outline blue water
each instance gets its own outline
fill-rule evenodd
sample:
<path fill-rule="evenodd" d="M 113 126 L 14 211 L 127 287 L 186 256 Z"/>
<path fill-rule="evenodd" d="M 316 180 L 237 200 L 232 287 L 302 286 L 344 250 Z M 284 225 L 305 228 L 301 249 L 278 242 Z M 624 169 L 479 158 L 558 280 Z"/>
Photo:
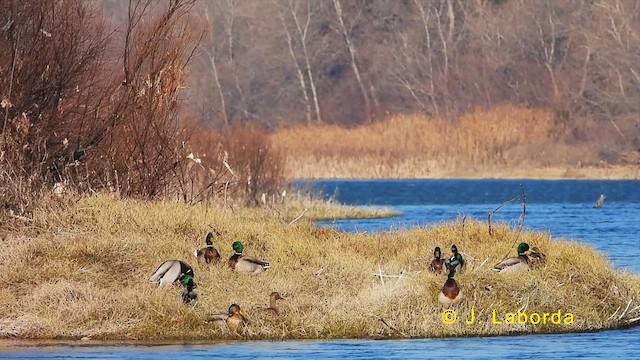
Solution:
<path fill-rule="evenodd" d="M 525 228 L 549 231 L 554 239 L 569 238 L 592 245 L 609 257 L 618 268 L 640 273 L 640 248 L 637 243 L 640 232 L 640 182 L 628 181 L 438 180 L 390 181 L 325 181 L 313 183 L 327 197 L 335 197 L 338 201 L 350 205 L 369 205 L 390 207 L 402 213 L 400 217 L 372 220 L 349 220 L 322 222 L 318 226 L 331 226 L 346 231 L 377 231 L 426 225 L 443 221 L 451 221 L 465 215 L 486 222 L 487 212 L 494 210 L 502 203 L 521 194 L 521 184 L 526 195 L 527 211 L 524 222 Z M 533 335 L 506 337 L 376 341 L 364 340 L 330 341 L 250 342 L 174 345 L 118 345 L 74 344 L 47 346 L 22 344 L 18 346 L 0 342 L 0 358 L 55 359 L 166 359 L 219 358 L 250 359 L 298 359 L 302 358 L 331 359 L 410 359 L 463 357 L 467 359 L 508 358 L 529 358 L 544 359 L 567 358 L 637 358 L 640 353 L 640 328 L 580 334 Z M 495 212 L 493 219 L 517 226 L 523 203 L 515 201 Z M 603 209 L 592 209 L 600 193 L 607 195 Z"/>

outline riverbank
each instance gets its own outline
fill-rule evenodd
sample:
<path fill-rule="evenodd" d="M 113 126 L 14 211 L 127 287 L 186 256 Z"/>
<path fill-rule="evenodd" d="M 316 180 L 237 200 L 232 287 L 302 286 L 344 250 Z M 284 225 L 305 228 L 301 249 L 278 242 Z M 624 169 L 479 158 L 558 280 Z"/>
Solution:
<path fill-rule="evenodd" d="M 0 261 L 0 337 L 24 339 L 161 340 L 389 338 L 503 335 L 526 333 L 561 333 L 620 328 L 639 316 L 640 277 L 619 272 L 589 246 L 552 240 L 547 233 L 530 232 L 520 233 L 499 225 L 490 237 L 485 223 L 465 222 L 464 233 L 460 222 L 404 231 L 375 234 L 349 234 L 314 227 L 312 220 L 305 216 L 293 221 L 298 216 L 252 208 L 229 209 L 162 202 L 153 203 L 118 199 L 103 195 L 70 202 L 37 212 L 29 226 L 3 235 Z M 426 271 L 434 246 L 441 246 L 445 253 L 454 242 L 469 261 L 467 271 L 455 276 L 466 298 L 454 308 L 459 316 L 454 324 L 445 324 L 436 298 L 446 277 L 433 275 Z M 257 277 L 233 273 L 226 265 L 198 266 L 191 252 L 204 245 L 204 236 L 212 225 L 222 233 L 213 242 L 225 260 L 232 254 L 230 244 L 238 239 L 244 243 L 246 253 L 269 261 L 273 267 Z M 181 304 L 179 287 L 159 289 L 147 281 L 152 272 L 165 259 L 182 259 L 194 266 L 199 302 L 194 308 Z M 549 256 L 546 268 L 522 274 L 495 274 L 490 267 L 507 254 L 514 255 L 513 243 L 521 241 L 537 246 Z M 231 302 L 240 304 L 251 322 L 244 332 L 236 333 L 204 321 L 210 313 L 225 312 Z M 268 307 L 268 294 L 278 290 L 286 299 L 281 304 L 281 316 L 270 316 L 261 309 Z M 546 323 L 538 322 L 532 314 L 548 314 Z M 527 314 L 527 320 L 518 324 L 518 311 Z M 507 320 L 511 313 L 516 317 L 512 325 Z M 473 311 L 475 322 L 467 325 Z"/>

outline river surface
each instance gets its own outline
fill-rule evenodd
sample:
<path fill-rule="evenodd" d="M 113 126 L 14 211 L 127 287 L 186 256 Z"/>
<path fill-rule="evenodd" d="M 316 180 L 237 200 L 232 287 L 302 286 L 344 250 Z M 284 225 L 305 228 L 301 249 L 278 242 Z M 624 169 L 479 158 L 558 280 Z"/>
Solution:
<path fill-rule="evenodd" d="M 319 222 L 318 226 L 330 226 L 346 231 L 364 231 L 371 232 L 427 225 L 444 221 L 452 221 L 464 216 L 486 222 L 487 211 L 492 211 L 505 202 L 525 192 L 527 211 L 523 225 L 529 229 L 548 231 L 555 240 L 568 239 L 590 244 L 607 256 L 618 269 L 640 273 L 638 237 L 640 233 L 640 181 L 563 181 L 503 180 L 381 180 L 376 181 L 323 181 L 312 183 L 327 198 L 331 197 L 348 205 L 368 205 L 389 207 L 401 213 L 400 217 L 371 220 L 347 220 Z M 0 342 L 0 358 L 57 359 L 185 359 L 210 358 L 259 359 L 298 359 L 303 358 L 326 359 L 401 359 L 448 358 L 482 359 L 489 358 L 531 358 L 540 359 L 563 358 L 638 358 L 640 351 L 640 328 L 578 334 L 533 335 L 502 337 L 377 341 L 363 340 L 213 343 L 207 344 L 137 345 L 83 343 L 36 345 L 21 343 Z M 518 226 L 523 202 L 515 200 L 501 207 L 493 216 L 494 220 Z M 601 210 L 592 208 L 601 193 L 606 195 L 606 200 Z M 299 181 L 301 187 L 309 185 Z"/>

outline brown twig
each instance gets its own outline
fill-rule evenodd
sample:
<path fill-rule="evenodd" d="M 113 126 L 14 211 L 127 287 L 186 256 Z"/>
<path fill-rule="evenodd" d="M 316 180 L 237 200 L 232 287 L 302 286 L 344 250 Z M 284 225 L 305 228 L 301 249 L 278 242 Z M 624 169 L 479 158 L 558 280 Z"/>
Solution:
<path fill-rule="evenodd" d="M 381 322 L 390 329 L 401 335 L 406 338 L 409 338 L 409 336 L 395 327 L 391 325 L 383 318 L 379 316 L 372 314 L 371 315 Z"/>

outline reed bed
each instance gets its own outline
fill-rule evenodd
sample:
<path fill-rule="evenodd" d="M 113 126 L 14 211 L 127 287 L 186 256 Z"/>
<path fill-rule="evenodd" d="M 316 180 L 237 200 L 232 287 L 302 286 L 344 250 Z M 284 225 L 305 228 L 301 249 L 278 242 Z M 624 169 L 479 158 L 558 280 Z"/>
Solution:
<path fill-rule="evenodd" d="M 476 110 L 453 119 L 430 118 L 420 115 L 405 115 L 395 116 L 381 122 L 349 128 L 332 125 L 309 125 L 278 129 L 272 135 L 272 143 L 287 155 L 285 174 L 288 178 L 310 179 L 331 178 L 423 178 L 476 177 L 607 178 L 638 178 L 638 166 L 612 167 L 599 161 L 597 151 L 591 144 L 576 143 L 566 144 L 563 139 L 566 130 L 563 125 L 557 122 L 551 111 L 504 105 L 490 110 Z"/>
<path fill-rule="evenodd" d="M 348 234 L 314 226 L 306 215 L 294 222 L 285 222 L 271 211 L 252 208 L 234 209 L 117 199 L 105 194 L 44 208 L 35 213 L 30 226 L 4 234 L 0 247 L 0 337 L 27 339 L 72 339 L 83 338 L 121 340 L 298 339 L 435 337 L 590 331 L 628 326 L 639 318 L 640 280 L 636 275 L 617 272 L 603 256 L 587 245 L 551 239 L 548 233 L 520 232 L 505 225 L 496 226 L 494 236 L 489 236 L 485 223 L 453 221 L 431 227 L 374 234 Z M 446 277 L 426 271 L 436 244 L 446 252 L 454 242 L 467 259 L 469 267 L 456 277 L 464 294 L 464 300 L 454 308 L 462 319 L 451 325 L 443 323 L 437 297 Z M 241 239 L 247 254 L 268 260 L 273 267 L 257 277 L 234 273 L 224 264 L 216 266 L 198 266 L 192 250 L 204 246 L 204 235 L 214 227 L 222 234 L 213 241 L 225 260 L 232 254 L 230 243 Z M 194 266 L 199 302 L 194 308 L 180 302 L 180 287 L 157 288 L 147 280 L 159 264 L 166 259 L 182 259 Z M 514 244 L 522 240 L 538 247 L 548 255 L 547 267 L 520 274 L 495 274 L 490 267 L 515 249 Z M 509 312 L 573 313 L 573 324 L 493 324 L 490 318 L 494 309 L 499 317 Z M 226 327 L 204 322 L 208 314 L 224 312 L 232 302 L 241 305 L 251 321 L 245 330 L 231 333 Z M 270 316 L 264 312 L 271 291 L 278 291 L 285 297 L 280 316 Z M 473 311 L 482 324 L 467 325 L 464 320 Z"/>

